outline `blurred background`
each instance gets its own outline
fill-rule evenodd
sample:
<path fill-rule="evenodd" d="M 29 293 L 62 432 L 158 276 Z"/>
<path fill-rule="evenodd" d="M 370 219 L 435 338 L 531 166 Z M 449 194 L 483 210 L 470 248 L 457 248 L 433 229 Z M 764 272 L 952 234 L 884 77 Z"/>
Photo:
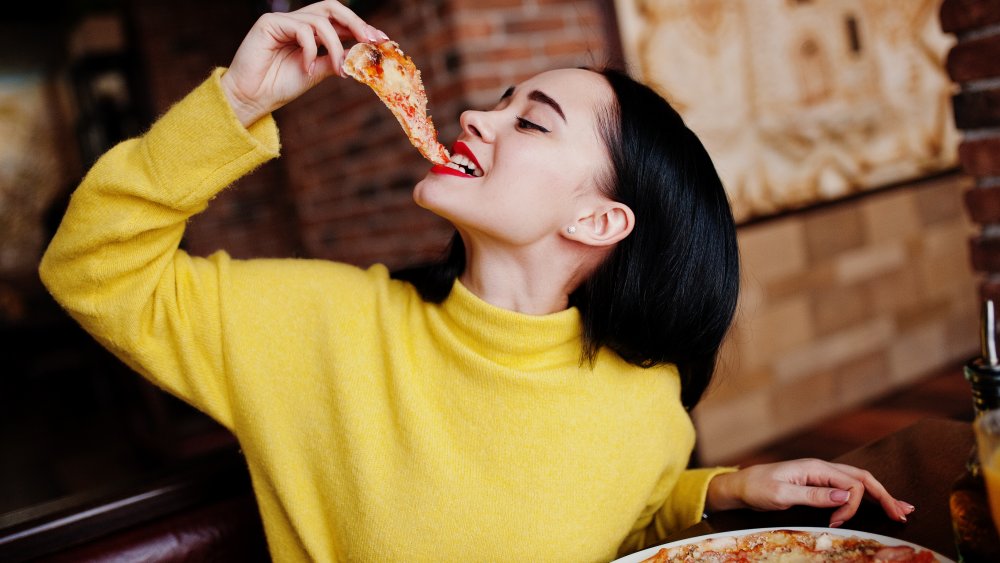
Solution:
<path fill-rule="evenodd" d="M 853 443 L 828 429 L 869 438 L 913 417 L 849 419 L 847 413 L 924 388 L 923 407 L 972 415 L 958 367 L 976 352 L 979 296 L 1000 296 L 990 272 L 1000 272 L 1000 246 L 993 224 L 1000 224 L 1000 198 L 992 193 L 1000 173 L 1000 1 L 988 0 L 371 0 L 346 3 L 401 44 L 421 69 L 435 123 L 446 146 L 456 135 L 462 110 L 492 105 L 507 86 L 552 67 L 625 65 L 675 104 L 715 157 L 738 218 L 744 278 L 737 323 L 723 350 L 718 380 L 696 412 L 699 463 L 711 464 L 763 459 L 773 444 L 804 443 L 794 454 L 831 457 L 841 452 L 801 438 L 803 430 L 826 428 L 834 448 Z M 263 12 L 296 9 L 304 2 L 239 0 L 56 0 L 45 3 L 10 2 L 0 15 L 0 411 L 0 531 L 28 523 L 181 473 L 222 452 L 236 452 L 232 437 L 204 417 L 145 383 L 90 340 L 50 299 L 38 280 L 36 267 L 73 190 L 94 160 L 118 141 L 137 134 L 232 56 L 247 30 Z M 437 258 L 452 233 L 448 224 L 412 204 L 411 189 L 428 168 L 371 91 L 351 81 L 329 80 L 276 114 L 282 137 L 282 155 L 219 196 L 208 210 L 192 220 L 182 245 L 196 255 L 224 249 L 236 257 L 313 257 L 399 268 Z"/>

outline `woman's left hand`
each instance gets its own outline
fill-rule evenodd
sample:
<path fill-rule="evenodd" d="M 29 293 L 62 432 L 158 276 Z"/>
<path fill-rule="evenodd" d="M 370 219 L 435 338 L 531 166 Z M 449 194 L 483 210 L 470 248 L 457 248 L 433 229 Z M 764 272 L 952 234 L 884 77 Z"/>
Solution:
<path fill-rule="evenodd" d="M 758 510 L 783 510 L 795 505 L 836 508 L 830 519 L 830 527 L 838 527 L 856 514 L 863 496 L 878 502 L 890 517 L 905 523 L 907 514 L 913 512 L 914 507 L 908 503 L 895 499 L 869 472 L 852 466 L 813 459 L 798 460 L 751 466 L 732 473 L 717 475 L 709 484 L 706 506 L 708 511 L 748 508 Z"/>

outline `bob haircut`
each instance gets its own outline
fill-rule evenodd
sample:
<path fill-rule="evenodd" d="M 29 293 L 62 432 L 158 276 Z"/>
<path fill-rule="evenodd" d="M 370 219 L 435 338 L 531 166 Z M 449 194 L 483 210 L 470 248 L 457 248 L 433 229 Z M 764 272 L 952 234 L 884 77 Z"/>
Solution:
<path fill-rule="evenodd" d="M 635 214 L 635 226 L 630 235 L 618 243 L 595 272 L 570 295 L 570 305 L 578 307 L 583 325 L 583 360 L 592 361 L 603 346 L 611 349 L 626 361 L 642 368 L 674 363 L 681 377 L 681 403 L 689 410 L 699 402 L 714 373 L 718 351 L 734 317 L 739 289 L 739 254 L 733 217 L 723 185 L 705 148 L 675 110 L 656 92 L 616 69 L 595 70 L 607 79 L 614 93 L 614 101 L 599 117 L 600 135 L 610 154 L 611 168 L 601 184 L 604 195 L 629 206 Z M 395 272 L 392 277 L 411 282 L 425 301 L 440 303 L 448 296 L 455 280 L 465 269 L 465 247 L 457 231 L 442 262 Z"/>

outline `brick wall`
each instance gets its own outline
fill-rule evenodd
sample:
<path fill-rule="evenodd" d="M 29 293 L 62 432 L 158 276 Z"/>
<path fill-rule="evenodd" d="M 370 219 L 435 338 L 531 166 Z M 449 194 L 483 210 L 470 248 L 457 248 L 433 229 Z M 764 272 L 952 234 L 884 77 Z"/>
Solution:
<path fill-rule="evenodd" d="M 981 275 L 980 293 L 984 297 L 1000 301 L 1000 188 L 1000 80 L 1000 0 L 945 0 L 940 13 L 942 30 L 955 34 L 958 41 L 949 54 L 947 62 L 948 72 L 960 89 L 953 99 L 956 124 L 963 132 L 963 140 L 958 149 L 963 170 L 975 179 L 975 186 L 965 194 L 966 208 L 970 218 L 982 228 L 969 242 L 971 264 Z"/>

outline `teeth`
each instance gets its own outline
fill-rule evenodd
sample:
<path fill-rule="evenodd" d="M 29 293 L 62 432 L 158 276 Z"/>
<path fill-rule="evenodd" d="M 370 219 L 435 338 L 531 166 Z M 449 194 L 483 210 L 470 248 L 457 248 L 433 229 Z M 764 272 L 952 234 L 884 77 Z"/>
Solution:
<path fill-rule="evenodd" d="M 472 160 L 465 156 L 460 154 L 453 154 L 449 163 L 448 166 L 465 173 L 477 177 L 481 177 L 483 173 L 475 164 Z"/>

